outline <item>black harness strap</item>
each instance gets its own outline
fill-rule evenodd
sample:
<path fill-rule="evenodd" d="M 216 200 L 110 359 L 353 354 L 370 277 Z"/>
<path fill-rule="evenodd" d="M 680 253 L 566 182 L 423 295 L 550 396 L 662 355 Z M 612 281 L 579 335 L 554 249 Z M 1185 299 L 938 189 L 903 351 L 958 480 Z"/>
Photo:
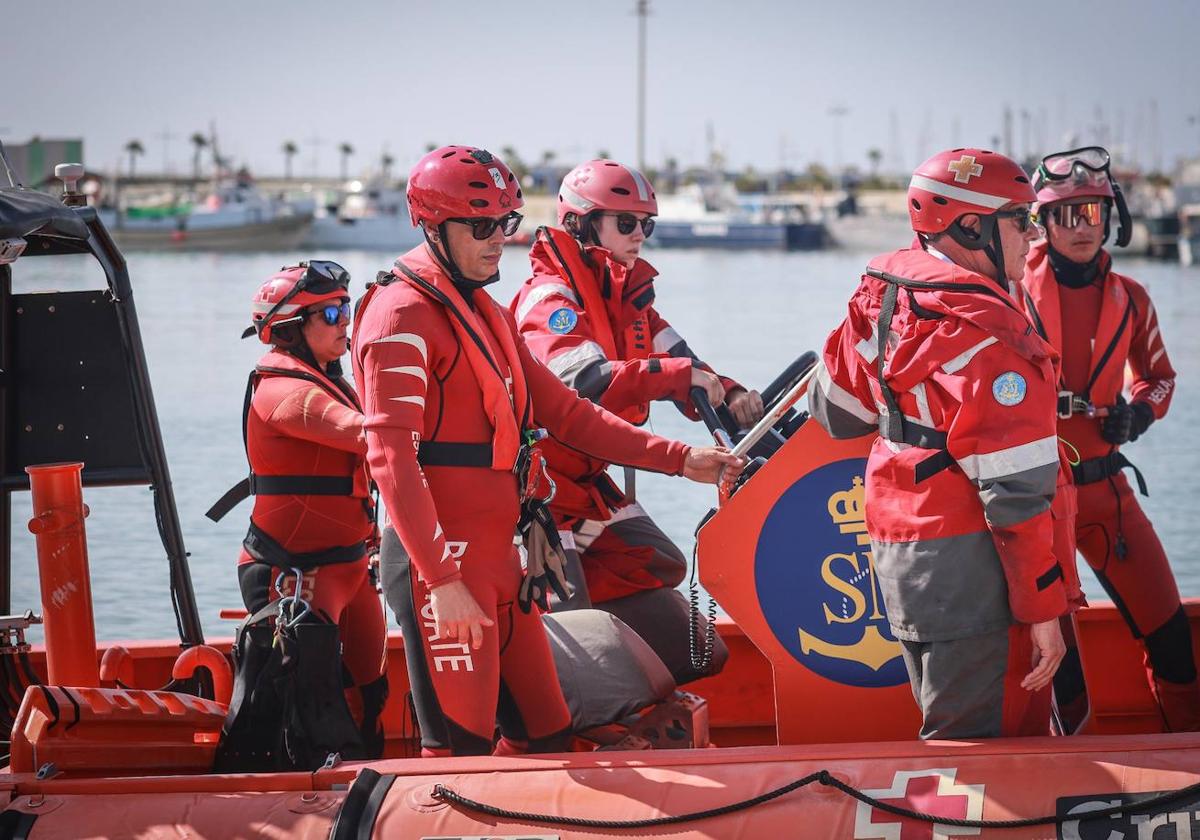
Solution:
<path fill-rule="evenodd" d="M 491 468 L 494 448 L 488 443 L 473 443 L 430 441 L 423 441 L 419 443 L 417 460 L 423 466 Z"/>
<path fill-rule="evenodd" d="M 1072 466 L 1072 471 L 1075 483 L 1079 485 L 1095 483 L 1109 478 L 1116 475 L 1125 468 L 1132 469 L 1141 495 L 1148 496 L 1148 488 L 1144 477 L 1140 471 L 1125 455 L 1118 451 L 1113 451 L 1106 455 L 1097 458 L 1084 460 Z"/>
<path fill-rule="evenodd" d="M 361 541 L 351 545 L 334 547 L 315 552 L 302 553 L 290 552 L 251 521 L 243 546 L 252 559 L 256 562 L 282 568 L 297 568 L 306 571 L 322 566 L 353 562 L 363 557 L 366 552 L 365 542 Z"/>

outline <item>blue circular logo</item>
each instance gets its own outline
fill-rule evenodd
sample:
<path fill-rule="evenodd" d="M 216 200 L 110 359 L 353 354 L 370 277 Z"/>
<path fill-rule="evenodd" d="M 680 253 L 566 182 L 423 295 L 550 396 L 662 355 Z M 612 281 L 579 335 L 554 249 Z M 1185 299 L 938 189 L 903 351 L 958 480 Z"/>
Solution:
<path fill-rule="evenodd" d="M 563 307 L 552 312 L 547 321 L 548 326 L 551 331 L 558 334 L 566 334 L 571 332 L 577 324 L 578 320 L 578 315 L 570 308 Z"/>
<path fill-rule="evenodd" d="M 993 382 L 992 390 L 995 400 L 1003 406 L 1014 406 L 1022 402 L 1027 392 L 1027 383 L 1023 376 L 1014 371 L 1010 371 L 999 375 Z"/>
<path fill-rule="evenodd" d="M 785 491 L 768 514 L 760 532 L 755 555 L 755 583 L 763 614 L 779 642 L 804 666 L 823 677 L 839 683 L 861 687 L 891 687 L 908 681 L 899 643 L 891 633 L 874 569 L 871 548 L 866 530 L 863 478 L 866 460 L 857 458 L 832 462 L 809 473 Z"/>

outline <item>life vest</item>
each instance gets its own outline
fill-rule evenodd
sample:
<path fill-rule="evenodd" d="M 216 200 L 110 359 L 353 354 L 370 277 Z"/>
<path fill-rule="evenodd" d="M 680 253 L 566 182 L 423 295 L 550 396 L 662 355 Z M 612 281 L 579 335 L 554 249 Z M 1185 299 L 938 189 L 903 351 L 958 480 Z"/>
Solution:
<path fill-rule="evenodd" d="M 517 339 L 498 304 L 486 293 L 478 296 L 472 309 L 442 269 L 419 248 L 397 259 L 391 273 L 381 272 L 360 303 L 356 316 L 356 324 L 379 288 L 400 280 L 445 308 L 452 328 L 483 394 L 483 404 L 494 428 L 491 443 L 452 442 L 435 440 L 419 441 L 417 459 L 422 466 L 490 468 L 514 473 L 517 477 L 523 516 L 517 526 L 523 531 L 534 519 L 549 520 L 549 513 L 542 508 L 552 491 L 542 454 L 536 447 L 545 432 L 532 428 L 533 406 L 516 344 Z M 484 337 L 485 330 L 501 349 L 504 365 L 499 364 Z M 557 531 L 550 527 L 548 534 L 552 543 L 558 543 Z"/>
<path fill-rule="evenodd" d="M 1148 335 L 1161 346 L 1156 327 L 1151 331 L 1144 323 L 1154 318 L 1148 297 L 1142 287 L 1130 279 L 1111 270 L 1111 256 L 1102 251 L 1098 274 L 1101 298 L 1100 311 L 1092 345 L 1088 379 L 1085 383 L 1071 383 L 1080 390 L 1074 391 L 1060 378 L 1058 403 L 1059 433 L 1079 455 L 1073 469 L 1077 483 L 1084 484 L 1104 479 L 1125 468 L 1133 468 L 1141 490 L 1146 493 L 1144 479 L 1131 463 L 1100 435 L 1100 420 L 1094 416 L 1094 409 L 1112 407 L 1124 389 L 1126 365 L 1137 341 Z M 1064 348 L 1062 299 L 1072 291 L 1064 291 L 1057 282 L 1049 256 L 1047 243 L 1043 241 L 1031 248 L 1019 296 L 1022 304 L 1040 334 L 1062 354 Z M 1174 372 L 1166 362 L 1164 379 L 1173 386 Z"/>
<path fill-rule="evenodd" d="M 359 413 L 362 409 L 352 388 L 344 379 L 334 380 L 292 355 L 276 349 L 266 354 L 248 377 L 243 408 L 243 443 L 251 470 L 247 478 L 230 488 L 205 515 L 217 522 L 238 504 L 251 496 L 342 497 L 323 506 L 319 500 L 309 499 L 303 515 L 325 508 L 324 517 L 341 523 L 360 538 L 356 541 L 299 552 L 291 540 L 282 536 L 281 529 L 260 521 L 253 512 L 243 547 L 252 560 L 278 566 L 290 566 L 307 569 L 327 564 L 356 561 L 365 555 L 367 539 L 374 529 L 374 510 L 364 456 L 331 448 L 316 441 L 288 437 L 287 461 L 314 466 L 312 473 L 272 472 L 262 467 L 267 460 L 280 460 L 277 452 L 269 459 L 263 442 L 251 437 L 253 399 L 257 389 L 264 380 L 278 377 L 297 381 L 297 388 L 315 385 L 339 403 Z M 335 467 L 331 460 L 343 468 L 335 472 L 325 472 Z M 272 536 L 268 529 L 281 536 Z"/>
<path fill-rule="evenodd" d="M 658 273 L 649 263 L 639 258 L 631 270 L 614 260 L 608 250 L 598 246 L 582 247 L 568 232 L 555 228 L 543 227 L 538 229 L 532 258 L 543 262 L 553 269 L 554 275 L 534 273 L 533 286 L 561 279 L 566 280 L 588 317 L 594 338 L 609 359 L 630 361 L 648 359 L 655 355 L 646 314 L 655 298 L 653 280 Z M 650 403 L 645 401 L 612 413 L 635 425 L 643 425 L 649 417 Z"/>

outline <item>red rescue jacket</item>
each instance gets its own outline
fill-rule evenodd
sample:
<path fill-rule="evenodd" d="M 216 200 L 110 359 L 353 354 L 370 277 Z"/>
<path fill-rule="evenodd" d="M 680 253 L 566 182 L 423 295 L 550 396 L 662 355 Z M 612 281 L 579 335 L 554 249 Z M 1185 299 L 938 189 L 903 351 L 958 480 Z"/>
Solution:
<path fill-rule="evenodd" d="M 1126 385 L 1126 366 L 1133 373 L 1129 388 L 1132 400 L 1147 403 L 1158 420 L 1165 416 L 1174 393 L 1176 373 L 1171 364 L 1159 328 L 1157 314 L 1145 288 L 1131 278 L 1112 271 L 1110 254 L 1102 252 L 1098 278 L 1100 298 L 1098 322 L 1074 325 L 1091 334 L 1090 359 L 1086 366 L 1070 364 L 1064 339 L 1063 300 L 1070 301 L 1091 290 L 1074 290 L 1059 286 L 1048 256 L 1048 245 L 1044 240 L 1030 249 L 1020 296 L 1021 303 L 1043 336 L 1064 356 L 1064 379 L 1058 387 L 1100 407 L 1112 406 Z M 1117 448 L 1100 436 L 1101 420 L 1077 413 L 1058 422 L 1059 435 L 1076 449 L 1083 460 L 1103 457 Z M 1076 317 L 1086 317 L 1075 307 L 1066 309 Z M 1072 367 L 1078 368 L 1081 374 L 1071 377 Z"/>
<path fill-rule="evenodd" d="M 872 261 L 849 305 L 849 316 L 827 340 L 823 367 L 810 397 L 813 416 L 835 437 L 852 437 L 890 428 L 888 398 L 879 382 L 879 332 L 890 285 L 895 288 L 894 316 L 884 339 L 884 376 L 906 432 L 903 439 L 877 438 L 867 464 L 866 520 L 891 626 L 899 638 L 916 641 L 957 639 L 1002 629 L 1013 619 L 1023 623 L 1046 622 L 1082 602 L 1072 550 L 1055 549 L 1055 537 L 1073 534 L 1073 493 L 1057 439 L 1053 407 L 1057 380 L 1056 353 L 1035 331 L 1011 296 L 991 281 L 924 250 L 901 250 Z"/>
<path fill-rule="evenodd" d="M 522 336 L 535 356 L 570 387 L 636 426 L 647 421 L 651 400 L 675 400 L 689 417 L 697 419 L 687 400 L 693 365 L 708 367 L 694 358 L 685 341 L 655 309 L 654 267 L 640 258 L 631 269 L 612 259 L 610 252 L 598 246 L 582 247 L 574 237 L 559 228 L 540 227 L 530 255 L 533 274 L 519 289 L 510 306 Z M 557 492 L 550 507 L 560 522 L 566 518 L 607 519 L 623 504 L 623 494 L 606 472 L 609 464 L 550 440 L 544 449 Z M 721 378 L 727 390 L 740 386 L 734 380 Z"/>
<path fill-rule="evenodd" d="M 366 446 L 361 409 L 352 387 L 342 379 L 336 382 L 291 354 L 274 349 L 261 358 L 252 377 L 253 394 L 246 417 L 246 446 L 252 474 L 257 478 L 280 476 L 347 478 L 350 492 L 338 495 L 256 495 L 250 521 L 290 553 L 308 554 L 372 539 L 374 531 L 365 462 Z M 243 548 L 238 563 L 252 562 Z"/>

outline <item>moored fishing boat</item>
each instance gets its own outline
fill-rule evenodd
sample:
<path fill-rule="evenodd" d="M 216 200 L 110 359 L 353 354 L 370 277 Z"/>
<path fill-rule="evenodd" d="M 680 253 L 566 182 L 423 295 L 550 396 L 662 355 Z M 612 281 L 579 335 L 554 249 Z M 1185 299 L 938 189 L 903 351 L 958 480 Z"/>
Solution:
<path fill-rule="evenodd" d="M 1095 810 L 1182 788 L 1200 780 L 1200 737 L 1161 734 L 1136 651 L 1114 608 L 1093 608 L 1080 617 L 1081 641 L 1093 711 L 1084 736 L 983 742 L 913 742 L 917 721 L 895 641 L 889 636 L 863 540 L 860 480 L 864 442 L 834 443 L 798 413 L 775 423 L 760 467 L 699 531 L 700 578 L 730 614 L 719 626 L 732 652 L 724 672 L 689 687 L 690 698 L 662 685 L 639 714 L 589 729 L 580 747 L 606 744 L 620 749 L 522 758 L 412 759 L 414 727 L 407 719 L 400 639 L 391 639 L 393 691 L 385 719 L 390 759 L 341 763 L 313 772 L 221 775 L 208 773 L 228 694 L 219 662 L 194 653 L 180 664 L 178 643 L 134 641 L 102 650 L 78 635 L 65 648 L 97 664 L 101 687 L 72 684 L 55 671 L 57 650 L 33 651 L 25 670 L 16 637 L 3 657 L 4 703 L 15 718 L 11 772 L 0 777 L 8 803 L 0 828 L 11 836 L 446 836 L 579 837 L 664 831 L 650 823 L 620 826 L 587 822 L 667 820 L 672 832 L 693 836 L 946 837 L 980 832 L 951 822 L 1046 817 L 1058 825 L 994 830 L 1000 836 L 1152 836 L 1158 825 L 1187 837 L 1196 809 L 1193 796 L 1097 818 Z M 66 327 L 47 326 L 45 312 L 84 301 L 64 294 L 11 297 L 11 265 L 0 268 L 8 350 L 3 367 L 23 374 L 5 383 L 4 480 L 13 488 L 29 463 L 73 459 L 86 460 L 85 485 L 141 480 L 169 498 L 170 478 L 149 446 L 116 446 L 116 441 L 153 442 L 158 430 L 147 382 L 137 375 L 141 350 L 124 263 L 94 213 L 6 190 L 0 197 L 0 251 L 11 256 L 89 252 L 104 265 L 116 292 L 101 309 L 112 322 L 123 391 L 79 398 L 76 381 L 63 381 L 62 395 L 19 390 L 36 369 L 61 374 L 89 348 L 65 346 Z M 181 542 L 168 548 L 186 649 L 202 651 Z M 146 439 L 112 434 L 101 448 L 81 424 L 100 407 L 126 410 Z M 766 392 L 784 409 L 804 363 Z M 903 820 L 896 807 L 933 814 L 932 821 Z M 163 506 L 167 534 L 178 525 L 171 504 Z M 40 335 L 50 340 L 33 356 L 26 345 Z M 53 594 L 43 608 L 49 622 L 57 602 Z M 229 640 L 211 640 L 213 649 L 228 650 Z M 201 661 L 211 677 L 195 679 Z"/>

